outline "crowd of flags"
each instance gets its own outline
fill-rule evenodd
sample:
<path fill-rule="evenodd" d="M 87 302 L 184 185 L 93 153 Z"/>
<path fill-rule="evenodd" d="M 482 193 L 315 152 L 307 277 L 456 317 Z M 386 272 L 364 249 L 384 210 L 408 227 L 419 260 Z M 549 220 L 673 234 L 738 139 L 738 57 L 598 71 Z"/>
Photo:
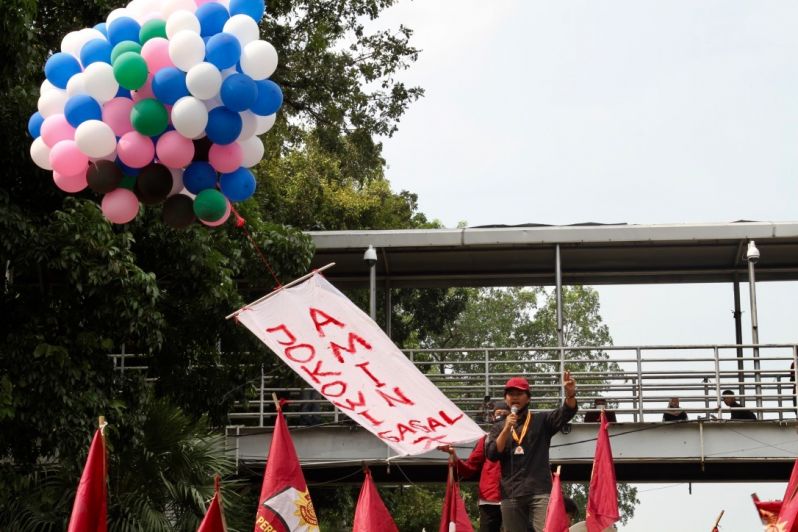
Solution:
<path fill-rule="evenodd" d="M 313 532 L 319 530 L 318 521 L 282 409 L 278 408 L 254 526 L 254 532 Z M 67 532 L 107 532 L 107 479 L 106 452 L 103 431 L 106 422 L 100 417 L 100 425 L 93 438 L 77 491 Z M 606 417 L 602 410 L 588 495 L 586 525 L 588 532 L 601 532 L 619 520 L 616 479 Z M 782 501 L 760 501 L 752 495 L 766 532 L 790 532 L 798 529 L 798 459 L 796 461 Z M 357 503 L 352 532 L 384 531 L 394 532 L 398 529 L 377 490 L 369 469 L 364 467 L 365 477 Z M 474 532 L 460 492 L 454 456 L 449 458 L 446 492 L 442 510 L 439 532 Z M 545 532 L 569 532 L 570 520 L 566 512 L 558 467 L 553 476 L 552 489 L 548 505 Z M 197 532 L 227 532 L 219 476 L 215 481 L 215 492 Z"/>

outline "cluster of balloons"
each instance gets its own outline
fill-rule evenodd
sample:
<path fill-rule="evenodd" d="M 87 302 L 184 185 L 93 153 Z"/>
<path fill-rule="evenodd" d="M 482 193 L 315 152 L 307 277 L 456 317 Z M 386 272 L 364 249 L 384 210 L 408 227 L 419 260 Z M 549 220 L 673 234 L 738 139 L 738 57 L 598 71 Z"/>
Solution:
<path fill-rule="evenodd" d="M 61 42 L 61 51 L 51 55 L 44 66 L 45 76 L 37 108 L 27 126 L 33 139 L 30 152 L 34 162 L 43 169 L 52 170 L 55 185 L 71 194 L 88 188 L 102 195 L 102 212 L 112 223 L 127 223 L 137 216 L 141 204 L 150 205 L 163 203 L 163 221 L 173 227 L 186 227 L 196 219 L 211 227 L 223 224 L 231 213 L 231 203 L 246 200 L 255 192 L 256 180 L 250 169 L 262 159 L 265 150 L 259 136 L 271 128 L 283 99 L 280 87 L 269 79 L 277 67 L 277 52 L 271 44 L 260 39 L 259 24 L 266 8 L 263 0 L 132 0 L 127 6 L 112 11 L 105 22 L 67 34 Z"/>

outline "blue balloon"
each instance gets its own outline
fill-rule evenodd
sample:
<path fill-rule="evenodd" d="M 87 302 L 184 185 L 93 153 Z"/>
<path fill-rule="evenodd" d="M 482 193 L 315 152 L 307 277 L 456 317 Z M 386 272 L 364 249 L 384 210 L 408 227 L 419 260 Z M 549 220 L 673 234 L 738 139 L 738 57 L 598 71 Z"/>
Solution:
<path fill-rule="evenodd" d="M 64 115 L 69 124 L 76 128 L 82 123 L 88 120 L 102 120 L 102 109 L 99 103 L 90 96 L 83 94 L 78 94 L 67 99 L 64 108 Z"/>
<path fill-rule="evenodd" d="M 124 175 L 134 177 L 138 176 L 141 171 L 141 168 L 133 168 L 126 165 L 117 157 L 114 162 L 119 166 L 122 171 Z"/>
<path fill-rule="evenodd" d="M 131 98 L 131 91 L 120 86 L 115 97 L 120 97 Z"/>
<path fill-rule="evenodd" d="M 94 28 L 95 29 L 99 31 L 107 38 L 107 26 L 105 22 L 102 22 L 95 25 Z"/>
<path fill-rule="evenodd" d="M 206 45 L 206 60 L 214 65 L 221 70 L 232 67 L 239 61 L 241 54 L 241 46 L 239 40 L 233 35 L 226 33 L 218 33 L 215 35 L 211 36 Z"/>
<path fill-rule="evenodd" d="M 44 70 L 47 78 L 53 85 L 61 89 L 65 89 L 70 78 L 74 75 L 82 71 L 80 64 L 74 56 L 63 52 L 58 52 L 49 57 L 45 64 Z"/>
<path fill-rule="evenodd" d="M 152 82 L 152 90 L 155 95 L 163 104 L 172 105 L 181 98 L 190 95 L 186 83 L 186 74 L 177 68 L 173 67 L 166 67 L 159 70 L 154 76 Z"/>
<path fill-rule="evenodd" d="M 230 16 L 226 8 L 221 4 L 214 2 L 208 2 L 198 7 L 195 14 L 200 23 L 200 35 L 204 37 L 209 37 L 223 31 L 224 24 L 229 20 Z"/>
<path fill-rule="evenodd" d="M 40 136 L 40 131 L 44 118 L 41 113 L 37 111 L 30 116 L 28 123 L 28 132 L 34 139 Z"/>
<path fill-rule="evenodd" d="M 240 114 L 223 106 L 219 106 L 211 110 L 208 114 L 208 122 L 206 128 L 206 134 L 209 140 L 216 144 L 225 145 L 234 142 L 240 134 L 243 123 Z"/>
<path fill-rule="evenodd" d="M 112 22 L 107 28 L 108 39 L 112 46 L 126 40 L 134 41 L 139 44 L 140 25 L 133 19 L 129 17 L 119 17 Z"/>
<path fill-rule="evenodd" d="M 183 183 L 185 188 L 193 194 L 197 194 L 202 191 L 208 189 L 213 189 L 216 187 L 217 175 L 213 167 L 208 162 L 200 161 L 191 163 L 184 171 L 183 176 Z"/>
<path fill-rule="evenodd" d="M 113 47 L 107 40 L 97 38 L 89 41 L 83 46 L 80 52 L 80 60 L 83 66 L 85 67 L 92 63 L 96 62 L 111 63 L 111 52 Z"/>
<path fill-rule="evenodd" d="M 256 101 L 251 107 L 251 111 L 256 114 L 262 116 L 267 116 L 276 112 L 281 106 L 283 102 L 283 95 L 279 85 L 270 80 L 259 80 L 255 82 L 258 89 L 258 95 Z"/>
<path fill-rule="evenodd" d="M 246 168 L 241 167 L 230 173 L 223 173 L 220 177 L 220 188 L 222 193 L 232 202 L 244 201 L 252 196 L 256 188 L 256 181 L 254 176 L 250 170 Z"/>
<path fill-rule="evenodd" d="M 256 22 L 260 22 L 265 12 L 265 2 L 262 0 L 231 0 L 229 7 L 231 15 L 243 14 L 253 18 Z"/>
<path fill-rule="evenodd" d="M 258 89 L 256 84 L 250 77 L 243 74 L 233 74 L 226 78 L 222 84 L 220 91 L 221 99 L 225 106 L 234 111 L 241 112 L 250 108 L 256 101 L 258 94 Z"/>

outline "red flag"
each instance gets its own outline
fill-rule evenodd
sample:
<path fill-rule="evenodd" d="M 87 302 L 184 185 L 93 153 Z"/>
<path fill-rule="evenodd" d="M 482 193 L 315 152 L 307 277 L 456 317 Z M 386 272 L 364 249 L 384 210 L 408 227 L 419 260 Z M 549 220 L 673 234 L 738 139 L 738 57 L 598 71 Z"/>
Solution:
<path fill-rule="evenodd" d="M 601 422 L 598 434 L 588 497 L 586 525 L 589 532 L 600 532 L 620 519 L 618 510 L 616 478 L 608 432 L 608 423 L 603 409 L 601 415 Z"/>
<path fill-rule="evenodd" d="M 558 467 L 556 472 L 553 477 L 552 489 L 547 509 L 546 519 L 544 527 L 544 532 L 568 532 L 570 525 L 570 520 L 565 509 L 565 505 L 562 493 L 560 475 L 560 467 Z"/>
<path fill-rule="evenodd" d="M 296 452 L 281 408 L 279 407 L 266 466 L 254 531 L 259 532 L 290 532 L 297 531 L 306 532 L 318 532 L 318 522 Z"/>
<path fill-rule="evenodd" d="M 215 479 L 215 492 L 204 518 L 196 532 L 227 532 L 227 528 L 224 516 L 222 497 L 220 490 L 220 480 L 218 474 Z"/>
<path fill-rule="evenodd" d="M 459 486 L 454 473 L 455 465 L 452 457 L 450 457 L 448 471 L 448 479 L 439 532 L 473 532 L 473 528 L 467 513 L 464 502 L 459 493 Z"/>
<path fill-rule="evenodd" d="M 796 460 L 783 499 L 775 527 L 779 532 L 790 532 L 798 529 L 798 492 L 798 460 Z"/>
<path fill-rule="evenodd" d="M 96 431 L 92 441 L 76 495 L 68 527 L 68 532 L 105 532 L 107 528 L 107 500 L 106 467 L 105 445 L 102 431 L 105 425 L 104 420 L 101 419 L 101 428 Z"/>
<path fill-rule="evenodd" d="M 370 470 L 366 466 L 365 471 L 365 477 L 358 500 L 354 518 L 353 528 L 353 532 L 372 532 L 376 530 L 384 532 L 398 532 L 398 529 L 390 514 L 384 504 L 374 484 Z"/>
<path fill-rule="evenodd" d="M 775 525 L 782 505 L 782 501 L 761 501 L 756 494 L 752 494 L 752 499 L 757 510 L 761 521 L 763 525 Z"/>

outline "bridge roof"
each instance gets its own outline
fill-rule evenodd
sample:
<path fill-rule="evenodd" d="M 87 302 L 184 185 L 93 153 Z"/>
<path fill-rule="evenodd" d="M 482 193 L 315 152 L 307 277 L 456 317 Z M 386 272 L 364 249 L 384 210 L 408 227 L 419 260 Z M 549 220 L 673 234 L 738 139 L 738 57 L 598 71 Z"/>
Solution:
<path fill-rule="evenodd" d="M 371 244 L 378 250 L 377 275 L 380 281 L 389 280 L 391 287 L 507 286 L 518 285 L 554 285 L 555 247 L 560 244 L 563 283 L 596 285 L 609 284 L 732 282 L 736 274 L 743 281 L 747 275 L 747 265 L 744 258 L 747 240 L 755 240 L 762 256 L 756 268 L 757 280 L 798 280 L 798 222 L 740 222 L 724 223 L 651 225 L 607 224 L 494 226 L 457 229 L 328 231 L 309 232 L 317 249 L 311 266 L 316 268 L 334 261 L 336 266 L 326 271 L 325 276 L 340 287 L 368 286 L 368 265 L 363 259 L 363 252 Z"/>

